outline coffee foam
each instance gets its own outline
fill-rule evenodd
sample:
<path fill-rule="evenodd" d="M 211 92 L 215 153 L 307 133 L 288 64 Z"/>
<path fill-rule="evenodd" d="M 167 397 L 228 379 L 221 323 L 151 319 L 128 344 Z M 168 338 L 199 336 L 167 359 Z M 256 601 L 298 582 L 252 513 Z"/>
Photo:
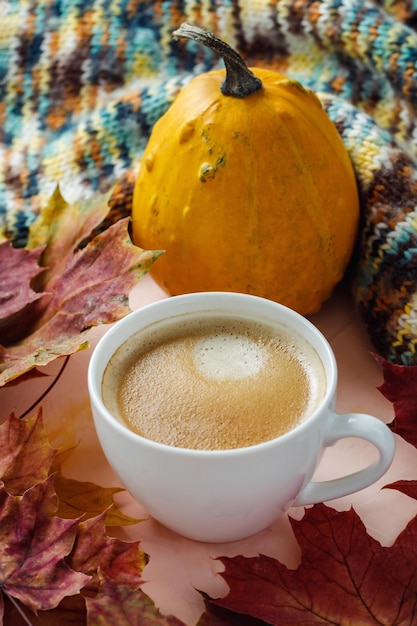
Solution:
<path fill-rule="evenodd" d="M 243 447 L 271 439 L 292 429 L 318 406 L 324 393 L 325 379 L 320 360 L 312 348 L 287 333 L 267 325 L 224 318 L 216 320 L 197 320 L 139 334 L 126 342 L 116 353 L 106 371 L 102 387 L 104 401 L 107 407 L 133 430 L 144 436 L 168 445 L 204 449 L 223 449 Z"/>

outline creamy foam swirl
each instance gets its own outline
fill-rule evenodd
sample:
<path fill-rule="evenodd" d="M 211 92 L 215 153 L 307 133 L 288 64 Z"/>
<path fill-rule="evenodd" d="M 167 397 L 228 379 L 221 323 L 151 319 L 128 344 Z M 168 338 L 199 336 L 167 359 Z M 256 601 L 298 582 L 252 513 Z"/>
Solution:
<path fill-rule="evenodd" d="M 239 380 L 257 374 L 265 363 L 266 357 L 264 346 L 253 339 L 244 335 L 228 333 L 211 335 L 196 339 L 193 349 L 193 357 L 196 368 L 203 376 L 216 380 Z"/>

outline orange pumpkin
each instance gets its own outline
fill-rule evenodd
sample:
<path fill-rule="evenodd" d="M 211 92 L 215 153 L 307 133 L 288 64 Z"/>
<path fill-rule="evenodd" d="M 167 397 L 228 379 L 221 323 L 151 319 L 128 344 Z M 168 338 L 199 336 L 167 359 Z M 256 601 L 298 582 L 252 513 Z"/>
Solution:
<path fill-rule="evenodd" d="M 170 294 L 212 290 L 245 292 L 276 300 L 305 314 L 317 311 L 344 274 L 356 240 L 359 212 L 357 185 L 349 157 L 340 137 L 315 94 L 296 82 L 276 72 L 258 68 L 250 70 L 239 55 L 226 44 L 202 29 L 184 24 L 173 34 L 198 40 L 219 52 L 225 61 L 226 70 L 212 71 L 196 77 L 180 93 L 168 111 L 155 125 L 144 154 L 134 190 L 132 218 L 134 243 L 146 249 L 165 249 L 165 254 L 153 264 L 151 272 L 156 281 Z"/>

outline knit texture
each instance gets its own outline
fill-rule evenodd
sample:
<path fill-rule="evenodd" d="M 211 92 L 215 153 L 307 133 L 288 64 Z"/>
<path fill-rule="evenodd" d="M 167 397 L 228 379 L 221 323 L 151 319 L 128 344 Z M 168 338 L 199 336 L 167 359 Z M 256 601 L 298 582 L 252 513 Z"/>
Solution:
<path fill-rule="evenodd" d="M 352 267 L 354 297 L 375 350 L 391 362 L 417 366 L 417 31 L 417 2 L 411 0 L 154 0 L 0 0 L 0 238 L 10 237 L 16 245 L 24 245 L 29 226 L 58 183 L 65 198 L 70 202 L 105 191 L 118 182 L 112 208 L 121 213 L 129 213 L 133 181 L 145 146 L 155 121 L 164 113 L 179 91 L 194 75 L 223 65 L 211 52 L 194 43 L 173 40 L 172 32 L 183 20 L 209 29 L 237 49 L 250 65 L 273 67 L 318 92 L 325 108 L 340 133 L 354 165 L 360 191 L 362 219 L 358 248 Z"/>

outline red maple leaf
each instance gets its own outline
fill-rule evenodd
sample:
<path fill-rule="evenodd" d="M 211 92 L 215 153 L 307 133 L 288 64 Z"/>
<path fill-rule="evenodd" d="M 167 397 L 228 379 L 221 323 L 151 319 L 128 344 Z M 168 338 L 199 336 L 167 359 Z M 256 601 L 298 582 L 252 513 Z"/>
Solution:
<path fill-rule="evenodd" d="M 223 575 L 230 587 L 230 594 L 214 603 L 230 610 L 250 615 L 277 626 L 308 624 L 337 624 L 341 626 L 356 624 L 397 626 L 417 623 L 417 518 L 413 519 L 392 547 L 383 547 L 369 535 L 355 511 L 338 512 L 323 505 L 316 505 L 305 512 L 305 517 L 300 521 L 292 521 L 294 532 L 302 548 L 302 561 L 297 570 L 290 570 L 276 560 L 265 556 L 249 559 L 243 557 L 221 558 L 226 567 Z"/>
<path fill-rule="evenodd" d="M 394 421 L 390 426 L 392 431 L 404 438 L 408 442 L 417 448 L 417 366 L 403 366 L 391 363 L 387 361 L 381 356 L 374 354 L 374 357 L 381 367 L 384 375 L 384 381 L 382 385 L 378 387 L 379 391 L 393 404 L 395 417 Z M 384 488 L 389 488 L 396 489 L 408 496 L 417 499 L 417 481 L 413 480 L 400 480 L 385 486 Z"/>
<path fill-rule="evenodd" d="M 395 416 L 395 420 L 391 427 L 394 432 L 400 435 L 407 441 L 417 447 L 417 366 L 404 366 L 390 363 L 382 357 L 378 355 L 374 355 L 374 357 L 381 367 L 384 375 L 384 381 L 382 385 L 378 387 L 379 391 L 393 404 Z"/>
<path fill-rule="evenodd" d="M 386 485 L 385 484 L 384 488 L 391 488 L 400 491 L 406 495 L 412 498 L 417 499 L 417 480 L 400 480 Z"/>

